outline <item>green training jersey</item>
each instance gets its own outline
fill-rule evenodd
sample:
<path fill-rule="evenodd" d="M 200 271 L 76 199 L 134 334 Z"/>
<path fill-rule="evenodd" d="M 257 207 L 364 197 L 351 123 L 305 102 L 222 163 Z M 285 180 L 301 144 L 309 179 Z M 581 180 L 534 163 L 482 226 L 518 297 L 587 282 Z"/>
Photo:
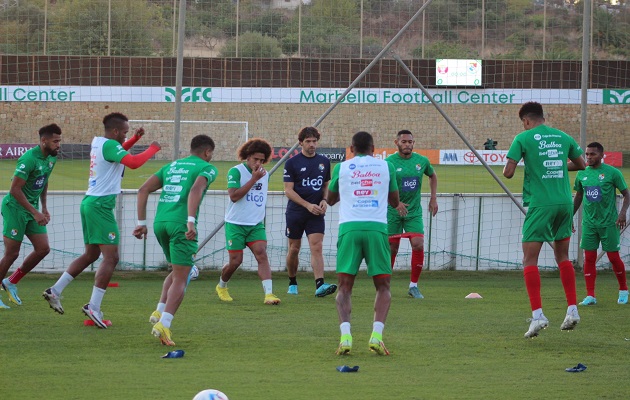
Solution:
<path fill-rule="evenodd" d="M 410 158 L 405 159 L 397 152 L 387 157 L 386 161 L 390 163 L 394 166 L 398 188 L 399 188 L 400 202 L 407 204 L 407 209 L 410 216 L 418 215 L 422 217 L 421 195 L 422 179 L 424 175 L 431 177 L 435 172 L 428 158 L 417 153 L 412 153 Z M 388 205 L 388 212 L 398 214 L 397 210 Z"/>
<path fill-rule="evenodd" d="M 583 225 L 591 227 L 605 227 L 614 226 L 618 217 L 618 211 L 616 205 L 616 190 L 622 191 L 628 188 L 623 176 L 619 170 L 607 164 L 601 164 L 597 169 L 587 165 L 586 169 L 578 172 L 575 179 L 574 190 L 579 192 L 583 192 Z"/>
<path fill-rule="evenodd" d="M 159 200 L 155 218 L 155 222 L 179 222 L 186 223 L 188 215 L 188 200 L 189 194 L 195 182 L 198 177 L 205 177 L 207 181 L 206 189 L 216 178 L 218 172 L 216 167 L 196 156 L 192 155 L 172 162 L 164 166 L 155 174 L 159 179 L 162 184 L 162 191 Z M 199 217 L 197 209 L 195 217 Z M 202 196 L 202 201 L 205 194 L 205 190 Z"/>
<path fill-rule="evenodd" d="M 39 200 L 57 161 L 57 157 L 43 154 L 39 145 L 24 153 L 18 160 L 14 176 L 18 177 L 26 181 L 25 185 L 21 189 L 27 200 L 34 208 L 39 210 Z M 10 205 L 22 207 L 12 195 L 8 193 L 3 202 Z"/>
<path fill-rule="evenodd" d="M 517 162 L 523 159 L 525 164 L 523 187 L 523 205 L 532 207 L 565 204 L 572 204 L 572 196 L 567 164 L 567 160 L 579 157 L 584 152 L 572 137 L 561 131 L 542 124 L 521 133 L 516 136 L 508 152 L 507 157 Z"/>

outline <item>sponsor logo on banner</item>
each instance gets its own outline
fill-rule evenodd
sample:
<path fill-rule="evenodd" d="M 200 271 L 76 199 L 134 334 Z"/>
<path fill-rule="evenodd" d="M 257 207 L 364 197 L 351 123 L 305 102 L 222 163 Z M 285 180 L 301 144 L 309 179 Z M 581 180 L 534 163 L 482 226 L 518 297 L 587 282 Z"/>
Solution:
<path fill-rule="evenodd" d="M 623 153 L 621 152 L 604 152 L 604 157 L 602 161 L 603 162 L 609 165 L 617 167 L 622 167 L 623 165 Z"/>
<path fill-rule="evenodd" d="M 630 104 L 630 89 L 603 89 L 603 104 Z"/>
<path fill-rule="evenodd" d="M 37 146 L 37 144 L 0 144 L 0 159 L 16 159 L 23 155 L 27 151 L 32 148 Z"/>
<path fill-rule="evenodd" d="M 439 164 L 444 165 L 482 165 L 482 163 L 472 151 L 468 150 L 454 150 L 448 149 L 439 151 Z M 480 157 L 489 165 L 505 165 L 507 161 L 507 150 L 478 150 Z M 522 161 L 519 161 L 519 165 L 524 165 Z"/>
<path fill-rule="evenodd" d="M 212 88 L 208 88 L 196 87 L 192 88 L 190 87 L 182 88 L 182 94 L 181 98 L 182 102 L 212 102 Z M 176 98 L 176 88 L 165 88 L 166 95 L 165 96 L 165 100 L 168 102 L 175 102 Z"/>

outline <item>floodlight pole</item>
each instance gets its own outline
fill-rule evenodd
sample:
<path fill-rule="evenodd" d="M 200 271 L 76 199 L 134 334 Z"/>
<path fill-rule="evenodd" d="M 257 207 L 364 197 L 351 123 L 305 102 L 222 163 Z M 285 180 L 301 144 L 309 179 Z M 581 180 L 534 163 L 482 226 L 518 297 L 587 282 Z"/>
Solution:
<path fill-rule="evenodd" d="M 184 48 L 185 28 L 186 6 L 186 0 L 180 0 L 179 8 L 178 31 L 177 57 L 176 72 L 176 88 L 175 105 L 174 124 L 173 147 L 173 160 L 179 159 L 180 154 L 181 120 L 181 111 L 182 103 L 181 99 L 182 95 L 183 71 L 183 58 Z"/>

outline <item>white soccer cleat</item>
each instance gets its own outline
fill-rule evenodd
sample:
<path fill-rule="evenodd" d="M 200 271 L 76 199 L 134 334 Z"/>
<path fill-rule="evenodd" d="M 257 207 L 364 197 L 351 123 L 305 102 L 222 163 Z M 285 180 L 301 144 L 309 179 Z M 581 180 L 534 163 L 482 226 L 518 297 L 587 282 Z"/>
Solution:
<path fill-rule="evenodd" d="M 43 292 L 42 296 L 48 301 L 50 308 L 51 308 L 55 311 L 60 314 L 64 314 L 64 311 L 60 301 L 60 296 L 59 296 L 55 294 L 54 293 L 50 287 Z"/>
<path fill-rule="evenodd" d="M 561 330 L 573 330 L 575 327 L 580 321 L 580 317 L 578 314 L 577 310 L 574 311 L 566 314 L 566 316 L 562 324 L 561 325 Z"/>
<path fill-rule="evenodd" d="M 548 328 L 549 320 L 543 315 L 542 315 L 537 319 L 532 318 L 527 320 L 531 322 L 528 331 L 524 335 L 525 338 L 532 338 L 538 336 L 539 332 L 544 329 Z"/>

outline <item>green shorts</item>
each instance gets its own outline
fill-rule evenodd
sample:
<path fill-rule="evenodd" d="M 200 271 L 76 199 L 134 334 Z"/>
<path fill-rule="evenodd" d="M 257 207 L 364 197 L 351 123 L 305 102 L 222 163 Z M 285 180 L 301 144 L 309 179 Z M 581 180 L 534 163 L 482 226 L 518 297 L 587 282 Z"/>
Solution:
<path fill-rule="evenodd" d="M 523 235 L 522 242 L 549 242 L 562 240 L 568 238 L 572 235 L 572 222 L 573 204 L 561 204 L 557 205 L 534 207 L 530 207 L 525 218 L 522 230 Z"/>
<path fill-rule="evenodd" d="M 239 225 L 226 222 L 225 227 L 226 247 L 228 251 L 234 251 L 243 250 L 247 244 L 257 241 L 267 241 L 266 233 L 264 223 L 262 222 L 252 226 L 244 225 Z"/>
<path fill-rule="evenodd" d="M 598 228 L 582 225 L 582 235 L 580 243 L 580 247 L 585 250 L 589 250 L 593 251 L 598 249 L 601 241 L 603 251 L 608 252 L 615 252 L 620 250 L 620 229 L 615 225 L 607 227 L 600 227 Z"/>
<path fill-rule="evenodd" d="M 194 254 L 196 254 L 198 247 L 197 240 L 190 240 L 186 239 L 185 235 L 187 231 L 187 224 L 176 222 L 154 222 L 154 233 L 163 251 L 168 262 L 174 265 L 192 267 Z"/>
<path fill-rule="evenodd" d="M 16 207 L 2 203 L 1 212 L 3 219 L 3 236 L 16 241 L 22 242 L 25 235 L 28 236 L 38 234 L 46 234 L 47 232 L 46 225 L 42 226 L 37 223 L 31 213 L 27 211 L 22 207 Z"/>
<path fill-rule="evenodd" d="M 402 234 L 403 232 L 410 233 L 415 233 L 424 234 L 423 218 L 421 214 L 417 214 L 412 216 L 401 217 L 401 216 L 388 213 L 388 233 L 390 236 L 393 235 Z"/>
<path fill-rule="evenodd" d="M 113 209 L 87 204 L 83 201 L 80 207 L 80 212 L 84 241 L 85 244 L 106 245 L 118 245 L 120 233 L 114 214 Z"/>
<path fill-rule="evenodd" d="M 385 233 L 373 231 L 351 231 L 339 236 L 337 243 L 337 263 L 336 272 L 353 275 L 357 275 L 361 262 L 365 259 L 368 275 L 372 276 L 392 273 L 390 249 L 388 237 Z"/>

